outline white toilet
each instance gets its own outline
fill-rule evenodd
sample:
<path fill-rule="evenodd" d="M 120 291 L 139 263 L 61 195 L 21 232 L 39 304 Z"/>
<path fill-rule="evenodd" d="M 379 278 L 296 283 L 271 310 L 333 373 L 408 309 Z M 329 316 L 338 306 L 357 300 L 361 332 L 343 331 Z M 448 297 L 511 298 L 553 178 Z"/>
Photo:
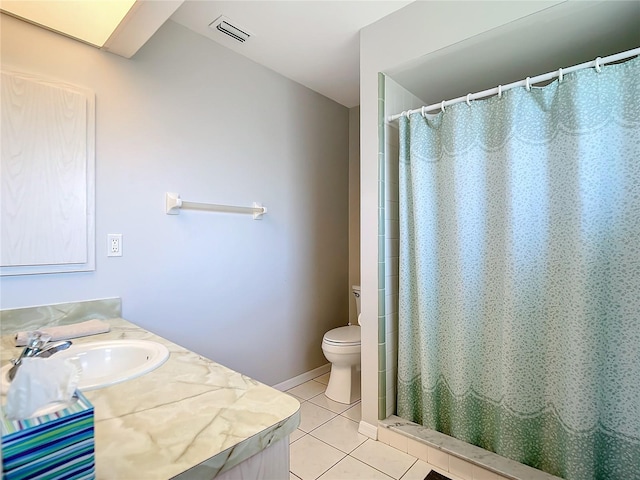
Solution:
<path fill-rule="evenodd" d="M 360 325 L 350 325 L 330 330 L 323 336 L 322 348 L 324 355 L 331 364 L 330 379 L 325 394 L 328 398 L 340 403 L 350 404 L 360 399 L 361 393 L 360 377 L 361 373 L 361 338 Z M 358 323 L 360 323 L 360 286 L 353 285 L 352 292 L 356 301 Z"/>

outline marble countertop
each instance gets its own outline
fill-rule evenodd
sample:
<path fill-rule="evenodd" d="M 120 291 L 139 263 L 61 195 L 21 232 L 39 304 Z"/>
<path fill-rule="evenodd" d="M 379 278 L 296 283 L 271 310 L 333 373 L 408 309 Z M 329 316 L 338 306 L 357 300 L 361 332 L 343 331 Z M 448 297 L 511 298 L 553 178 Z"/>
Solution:
<path fill-rule="evenodd" d="M 233 467 L 293 432 L 300 422 L 299 402 L 294 398 L 183 348 L 163 338 L 146 331 L 121 318 L 105 320 L 111 324 L 111 332 L 73 340 L 74 344 L 113 339 L 140 339 L 156 341 L 165 345 L 170 351 L 169 359 L 157 369 L 140 377 L 102 389 L 84 392 L 95 410 L 96 469 L 98 479 L 158 479 L 178 476 L 182 479 L 210 478 Z M 0 359 L 3 365 L 11 358 L 16 357 L 21 349 L 15 347 L 13 335 L 2 335 Z"/>

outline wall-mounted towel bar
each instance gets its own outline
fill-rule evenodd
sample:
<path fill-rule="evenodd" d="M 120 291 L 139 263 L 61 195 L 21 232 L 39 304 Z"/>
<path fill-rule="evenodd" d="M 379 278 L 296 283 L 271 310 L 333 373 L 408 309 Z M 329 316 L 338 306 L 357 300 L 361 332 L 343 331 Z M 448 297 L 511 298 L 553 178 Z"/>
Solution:
<path fill-rule="evenodd" d="M 175 215 L 179 214 L 181 209 L 200 210 L 205 211 L 231 213 L 244 214 L 252 214 L 254 220 L 261 220 L 263 215 L 267 213 L 267 208 L 255 202 L 252 207 L 247 207 L 191 202 L 183 201 L 178 193 L 171 193 L 167 192 L 165 198 L 165 210 L 167 215 Z"/>

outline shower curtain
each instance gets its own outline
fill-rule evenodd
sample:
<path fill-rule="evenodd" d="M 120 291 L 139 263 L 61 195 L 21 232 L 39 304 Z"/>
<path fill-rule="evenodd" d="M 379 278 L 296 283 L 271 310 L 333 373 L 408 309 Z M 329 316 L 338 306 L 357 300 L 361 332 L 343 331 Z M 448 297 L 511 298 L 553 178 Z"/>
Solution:
<path fill-rule="evenodd" d="M 541 88 L 515 88 L 491 99 L 453 105 L 437 115 L 423 117 L 420 112 L 400 119 L 400 255 L 398 385 L 397 415 L 569 480 L 607 479 L 640 479 L 640 87 L 640 57 L 625 63 L 578 71 Z"/>

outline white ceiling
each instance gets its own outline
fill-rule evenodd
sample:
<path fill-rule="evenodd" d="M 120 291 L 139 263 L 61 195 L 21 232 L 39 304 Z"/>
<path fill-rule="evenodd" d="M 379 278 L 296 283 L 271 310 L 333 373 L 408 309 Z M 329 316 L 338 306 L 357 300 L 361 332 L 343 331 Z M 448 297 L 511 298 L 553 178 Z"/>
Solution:
<path fill-rule="evenodd" d="M 170 18 L 174 21 L 255 61 L 347 107 L 359 105 L 359 30 L 412 2 L 407 1 L 216 1 L 186 0 Z M 235 25 L 252 33 L 252 37 L 244 43 L 240 43 L 207 26 L 221 15 L 228 17 Z"/>
<path fill-rule="evenodd" d="M 640 47 L 640 1 L 568 1 L 528 16 L 417 59 L 409 64 L 399 66 L 387 72 L 394 80 L 420 98 L 428 105 L 451 99 L 538 75 L 624 51 Z"/>

